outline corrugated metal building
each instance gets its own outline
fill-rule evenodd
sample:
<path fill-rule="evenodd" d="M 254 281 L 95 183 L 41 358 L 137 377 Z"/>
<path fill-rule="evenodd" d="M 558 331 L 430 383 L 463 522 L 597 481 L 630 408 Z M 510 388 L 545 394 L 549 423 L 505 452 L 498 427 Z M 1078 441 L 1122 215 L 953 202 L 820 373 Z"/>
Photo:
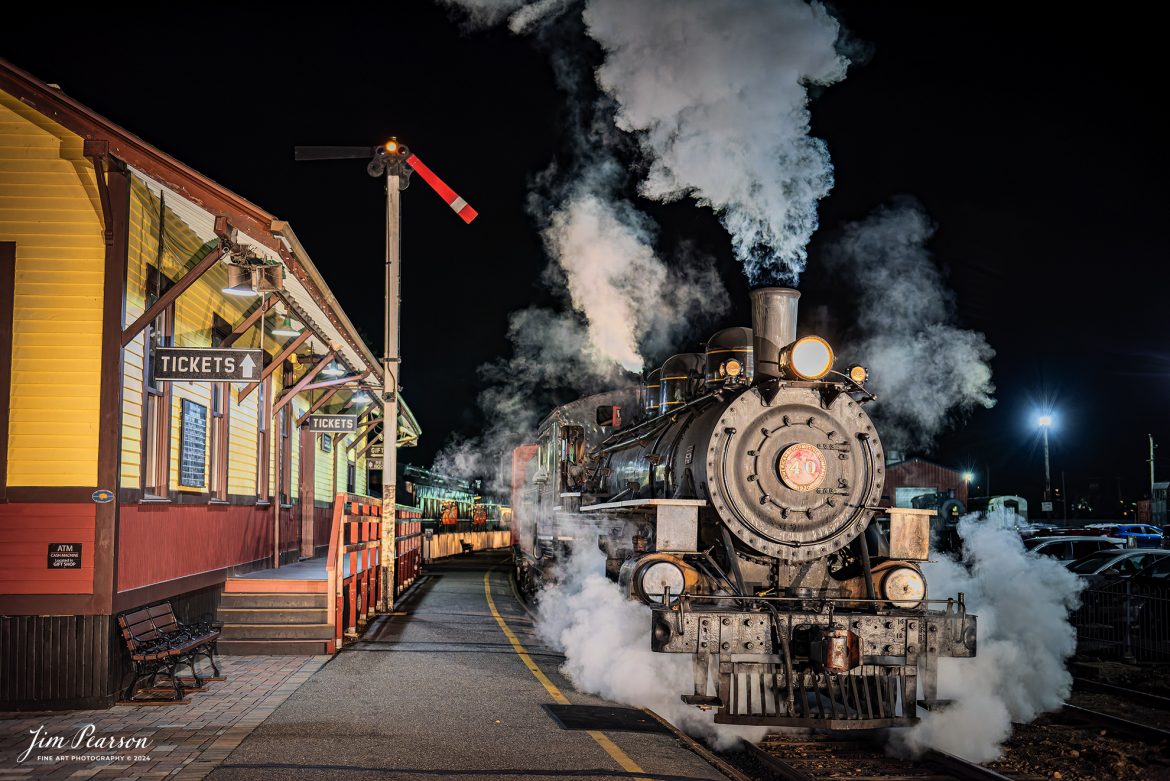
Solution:
<path fill-rule="evenodd" d="M 218 590 L 228 576 L 309 556 L 327 543 L 336 492 L 366 492 L 365 455 L 380 422 L 382 368 L 335 299 L 289 226 L 22 71 L 0 59 L 0 708 L 107 707 L 119 684 L 124 652 L 113 631 L 117 613 L 168 598 L 182 617 L 214 612 Z M 153 379 L 150 365 L 155 347 L 260 347 L 265 354 L 258 382 L 171 382 Z M 233 264 L 261 264 L 269 277 L 283 275 L 282 293 L 227 295 Z M 302 425 L 311 411 L 359 413 L 360 431 L 343 435 L 311 433 Z M 396 429 L 399 444 L 418 438 L 418 424 L 404 404 Z M 54 568 L 47 551 L 62 543 L 81 554 Z"/>
<path fill-rule="evenodd" d="M 959 471 L 931 462 L 925 459 L 915 457 L 909 459 L 887 464 L 883 503 L 890 506 L 910 508 L 915 497 L 929 494 L 953 492 L 953 496 L 966 505 L 968 504 L 968 487 Z"/>

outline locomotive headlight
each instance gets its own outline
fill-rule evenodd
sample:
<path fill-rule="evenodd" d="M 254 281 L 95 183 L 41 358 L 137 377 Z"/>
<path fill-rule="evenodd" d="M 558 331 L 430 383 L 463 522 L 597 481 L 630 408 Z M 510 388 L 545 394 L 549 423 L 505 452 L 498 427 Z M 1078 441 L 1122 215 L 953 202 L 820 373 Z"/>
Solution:
<path fill-rule="evenodd" d="M 728 376 L 732 377 L 736 377 L 740 375 L 742 371 L 742 365 L 737 359 L 729 359 L 725 363 L 723 368 Z"/>
<path fill-rule="evenodd" d="M 795 374 L 798 379 L 811 380 L 819 379 L 830 371 L 833 361 L 833 352 L 826 340 L 816 336 L 808 336 L 797 340 L 787 350 L 787 367 Z"/>
<path fill-rule="evenodd" d="M 685 580 L 684 575 L 680 567 L 669 561 L 660 560 L 643 567 L 638 576 L 638 588 L 644 600 L 649 603 L 661 603 L 668 587 L 671 595 L 672 604 L 685 588 Z"/>
<path fill-rule="evenodd" d="M 915 569 L 908 567 L 895 567 L 887 572 L 881 583 L 882 596 L 897 608 L 910 609 L 918 607 L 926 597 L 927 590 L 925 581 L 921 573 Z"/>

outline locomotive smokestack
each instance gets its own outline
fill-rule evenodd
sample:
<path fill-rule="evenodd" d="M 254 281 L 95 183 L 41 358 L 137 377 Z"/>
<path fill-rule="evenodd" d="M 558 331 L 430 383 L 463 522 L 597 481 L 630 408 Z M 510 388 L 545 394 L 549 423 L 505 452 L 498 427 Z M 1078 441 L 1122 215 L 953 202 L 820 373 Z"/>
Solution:
<path fill-rule="evenodd" d="M 789 288 L 767 287 L 751 290 L 753 339 L 755 366 L 757 378 L 780 377 L 779 355 L 782 349 L 796 340 L 799 291 Z"/>

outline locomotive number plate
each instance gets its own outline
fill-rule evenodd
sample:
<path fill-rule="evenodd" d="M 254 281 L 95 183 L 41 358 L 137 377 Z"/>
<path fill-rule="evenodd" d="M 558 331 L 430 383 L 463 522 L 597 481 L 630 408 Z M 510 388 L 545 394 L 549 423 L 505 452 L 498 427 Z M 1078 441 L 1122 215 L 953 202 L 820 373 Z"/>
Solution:
<path fill-rule="evenodd" d="M 812 491 L 819 487 L 826 477 L 826 459 L 819 449 L 814 445 L 806 443 L 798 443 L 790 446 L 781 453 L 777 466 L 778 473 L 785 485 L 794 490 L 802 492 Z"/>

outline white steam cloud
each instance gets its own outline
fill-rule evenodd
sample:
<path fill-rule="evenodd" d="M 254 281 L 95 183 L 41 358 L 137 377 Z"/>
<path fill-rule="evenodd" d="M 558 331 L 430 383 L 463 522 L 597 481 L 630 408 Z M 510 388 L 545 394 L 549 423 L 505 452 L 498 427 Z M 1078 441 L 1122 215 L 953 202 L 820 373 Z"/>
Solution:
<path fill-rule="evenodd" d="M 896 734 L 896 742 L 914 754 L 928 748 L 940 749 L 980 763 L 998 758 L 1002 743 L 1011 734 L 1012 722 L 1027 723 L 1043 712 L 1059 709 L 1071 690 L 1072 679 L 1064 663 L 1075 651 L 1075 631 L 1069 622 L 1069 613 L 1077 607 L 1082 581 L 1056 560 L 1026 551 L 1015 526 L 1027 522 L 1007 512 L 981 519 L 973 514 L 960 519 L 958 531 L 965 545 L 964 563 L 947 558 L 923 566 L 932 597 L 965 593 L 967 609 L 978 617 L 978 650 L 974 659 L 939 659 L 939 697 L 954 700 L 948 709 L 926 713 L 916 727 Z"/>
<path fill-rule="evenodd" d="M 718 212 L 751 283 L 781 280 L 795 282 L 806 263 L 806 245 L 817 226 L 816 201 L 828 194 L 834 180 L 825 142 L 809 136 L 808 85 L 830 85 L 845 77 L 848 61 L 834 48 L 840 31 L 837 21 L 819 4 L 795 0 L 779 2 L 712 2 L 708 0 L 589 0 L 583 13 L 590 34 L 606 51 L 606 59 L 597 72 L 598 84 L 618 101 L 617 126 L 635 134 L 651 165 L 640 191 L 649 198 L 666 202 L 689 196 Z"/>
<path fill-rule="evenodd" d="M 844 79 L 850 61 L 839 51 L 840 25 L 820 3 L 797 0 L 637 0 L 585 0 L 582 11 L 588 35 L 604 49 L 605 58 L 596 72 L 597 84 L 616 102 L 615 125 L 635 136 L 650 168 L 639 186 L 644 197 L 665 202 L 690 197 L 715 211 L 730 234 L 733 247 L 751 283 L 796 282 L 807 261 L 807 244 L 818 224 L 817 203 L 833 187 L 833 171 L 825 142 L 810 136 L 809 87 L 827 86 Z M 440 0 L 445 4 L 463 8 L 472 26 L 490 26 L 506 20 L 514 32 L 529 32 L 572 5 L 568 0 Z"/>
<path fill-rule="evenodd" d="M 870 386 L 880 398 L 874 411 L 885 445 L 890 448 L 928 448 L 948 423 L 978 407 L 991 408 L 995 403 L 990 362 L 995 353 L 982 334 L 954 326 L 953 297 L 926 246 L 935 229 L 927 216 L 915 203 L 905 203 L 879 210 L 862 221 L 847 225 L 827 256 L 827 266 L 837 279 L 859 290 L 855 336 L 850 341 L 850 354 L 869 368 L 872 378 Z"/>
<path fill-rule="evenodd" d="M 627 371 L 636 372 L 644 369 L 643 346 L 652 354 L 668 345 L 689 318 L 705 320 L 720 312 L 726 300 L 721 282 L 715 272 L 692 264 L 670 269 L 653 252 L 648 222 L 619 202 L 607 200 L 596 190 L 573 196 L 554 212 L 544 235 L 547 246 L 559 264 L 545 275 L 565 287 L 573 307 L 586 319 L 589 348 L 600 361 L 614 361 Z"/>
<path fill-rule="evenodd" d="M 694 686 L 690 655 L 651 652 L 650 607 L 627 599 L 618 586 L 604 575 L 604 556 L 591 541 L 580 539 L 573 555 L 558 568 L 558 581 L 542 590 L 539 597 L 536 628 L 545 640 L 564 653 L 566 660 L 560 669 L 578 688 L 626 705 L 649 708 L 694 736 L 705 738 L 718 749 L 732 748 L 742 739 L 759 742 L 768 729 L 714 724 L 714 714 L 684 704 L 679 697 Z"/>

